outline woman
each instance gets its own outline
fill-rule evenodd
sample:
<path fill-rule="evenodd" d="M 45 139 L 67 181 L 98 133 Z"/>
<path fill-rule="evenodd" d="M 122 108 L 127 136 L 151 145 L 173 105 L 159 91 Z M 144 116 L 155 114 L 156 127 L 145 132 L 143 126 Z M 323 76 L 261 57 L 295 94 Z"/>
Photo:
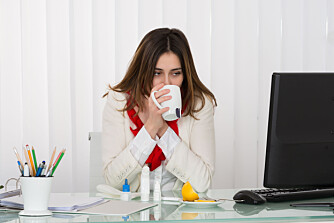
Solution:
<path fill-rule="evenodd" d="M 151 189 L 155 179 L 160 181 L 162 190 L 180 190 L 184 182 L 189 181 L 196 191 L 203 192 L 209 188 L 214 171 L 215 155 L 214 121 L 213 117 L 216 100 L 213 94 L 206 88 L 197 75 L 192 56 L 187 39 L 181 31 L 176 29 L 161 28 L 149 32 L 142 40 L 137 49 L 122 81 L 110 89 L 103 114 L 103 130 L 102 139 L 104 176 L 107 183 L 116 188 L 120 189 L 125 179 L 128 179 L 132 191 L 137 191 L 140 186 L 140 174 L 145 163 L 149 165 L 150 171 Z M 151 92 L 156 91 L 155 96 L 159 103 L 171 99 L 167 89 L 159 91 L 164 85 L 176 85 L 180 87 L 182 98 L 182 117 L 178 120 L 167 122 L 162 118 L 162 114 L 167 111 L 169 107 L 159 110 L 152 100 Z"/>

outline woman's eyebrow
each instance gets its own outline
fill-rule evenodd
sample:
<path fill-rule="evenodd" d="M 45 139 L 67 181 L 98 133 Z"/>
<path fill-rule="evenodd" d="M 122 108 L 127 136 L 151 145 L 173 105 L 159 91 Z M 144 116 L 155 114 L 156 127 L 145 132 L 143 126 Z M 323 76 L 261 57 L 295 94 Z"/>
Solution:
<path fill-rule="evenodd" d="M 171 69 L 171 71 L 182 70 L 182 68 L 173 68 L 175 69 Z M 164 69 L 159 68 L 155 68 L 155 70 L 163 71 L 162 70 Z"/>

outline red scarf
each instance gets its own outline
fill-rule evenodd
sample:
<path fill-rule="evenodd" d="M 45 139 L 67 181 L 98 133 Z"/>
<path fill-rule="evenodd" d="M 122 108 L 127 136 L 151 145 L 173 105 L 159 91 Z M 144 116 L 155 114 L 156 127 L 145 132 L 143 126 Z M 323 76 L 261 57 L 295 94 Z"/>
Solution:
<path fill-rule="evenodd" d="M 150 171 L 152 171 L 154 170 L 161 165 L 161 162 L 166 159 L 161 149 L 157 144 L 148 158 L 145 163 L 150 167 Z M 130 126 L 130 129 L 134 135 L 135 136 L 137 135 L 140 130 L 144 125 L 137 114 L 135 117 L 136 111 L 133 109 L 127 111 L 129 117 L 131 121 L 135 124 L 137 128 L 136 129 L 132 129 Z M 168 126 L 172 128 L 177 135 L 179 135 L 177 123 L 177 120 L 173 120 L 175 121 L 167 121 Z"/>

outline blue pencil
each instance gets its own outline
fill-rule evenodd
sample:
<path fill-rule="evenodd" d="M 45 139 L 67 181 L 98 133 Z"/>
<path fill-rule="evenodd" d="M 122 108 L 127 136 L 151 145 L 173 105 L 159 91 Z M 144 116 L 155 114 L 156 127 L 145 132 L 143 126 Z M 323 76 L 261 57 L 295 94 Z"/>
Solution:
<path fill-rule="evenodd" d="M 19 170 L 23 177 L 23 168 L 20 162 L 21 161 L 17 161 L 19 169 Z"/>

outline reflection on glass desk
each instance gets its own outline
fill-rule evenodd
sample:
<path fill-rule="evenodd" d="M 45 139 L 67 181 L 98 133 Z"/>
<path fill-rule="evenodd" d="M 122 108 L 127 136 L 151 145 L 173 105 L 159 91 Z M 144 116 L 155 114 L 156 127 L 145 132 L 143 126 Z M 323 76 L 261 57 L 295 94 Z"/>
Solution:
<path fill-rule="evenodd" d="M 293 202 L 267 203 L 260 205 L 237 204 L 232 201 L 224 201 L 219 205 L 215 207 L 205 208 L 194 208 L 177 202 L 163 201 L 153 208 L 149 209 L 126 216 L 113 216 L 91 215 L 69 214 L 55 213 L 51 216 L 45 217 L 18 217 L 18 211 L 5 211 L 0 209 L 0 222 L 17 223 L 34 223 L 57 222 L 113 222 L 136 221 L 155 221 L 160 220 L 166 222 L 179 222 L 184 221 L 189 222 L 193 221 L 202 222 L 243 222 L 247 221 L 256 222 L 323 222 L 334 221 L 333 208 L 326 207 L 316 208 L 296 208 L 290 207 L 290 203 L 307 202 L 306 200 L 303 201 Z M 240 190 L 234 189 L 222 189 L 220 190 L 211 190 L 206 194 L 213 198 L 224 198 L 231 199 L 235 193 Z M 311 200 L 313 202 L 334 202 L 334 198 Z M 172 192 L 168 192 L 169 193 L 162 196 L 171 196 Z M 68 194 L 72 196 L 77 196 L 77 194 Z M 178 193 L 176 196 L 180 196 Z"/>

